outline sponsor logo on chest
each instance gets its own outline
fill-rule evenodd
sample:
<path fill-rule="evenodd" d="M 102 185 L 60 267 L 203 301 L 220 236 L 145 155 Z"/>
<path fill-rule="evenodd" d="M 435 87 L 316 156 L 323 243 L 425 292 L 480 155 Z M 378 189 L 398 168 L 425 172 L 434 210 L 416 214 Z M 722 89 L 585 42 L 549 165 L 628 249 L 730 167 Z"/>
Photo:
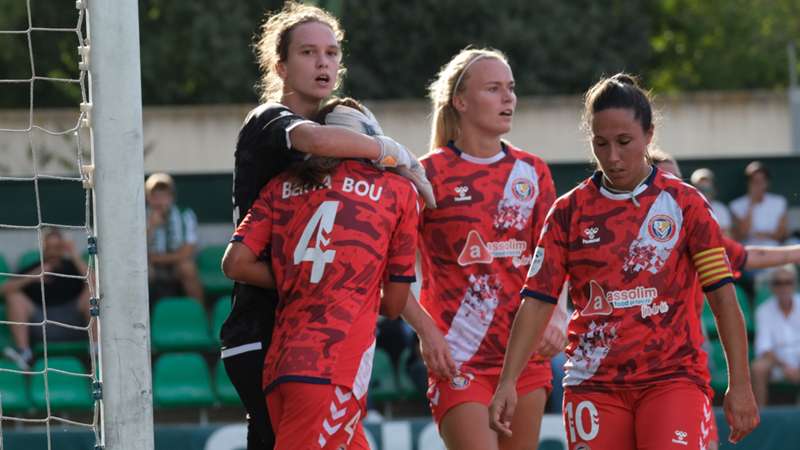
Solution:
<path fill-rule="evenodd" d="M 657 314 L 663 314 L 669 311 L 669 305 L 666 301 L 662 301 L 654 303 L 658 296 L 658 289 L 653 287 L 638 286 L 632 289 L 616 290 L 605 292 L 598 282 L 590 280 L 590 292 L 587 304 L 581 312 L 581 316 L 604 316 L 611 315 L 615 309 L 639 307 L 642 318 L 647 318 Z"/>
<path fill-rule="evenodd" d="M 527 249 L 527 242 L 512 238 L 508 240 L 500 241 L 493 241 L 485 242 L 477 230 L 471 230 L 468 234 L 466 241 L 457 261 L 461 266 L 465 266 L 473 264 L 489 264 L 493 262 L 494 258 L 513 258 L 514 267 L 519 267 L 530 263 L 530 255 L 523 255 Z"/>

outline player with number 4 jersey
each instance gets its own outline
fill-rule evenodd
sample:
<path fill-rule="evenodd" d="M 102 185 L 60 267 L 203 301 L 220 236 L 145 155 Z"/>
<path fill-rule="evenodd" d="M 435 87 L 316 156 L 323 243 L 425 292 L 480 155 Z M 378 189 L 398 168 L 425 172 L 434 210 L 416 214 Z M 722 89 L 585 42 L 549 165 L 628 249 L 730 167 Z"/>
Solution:
<path fill-rule="evenodd" d="M 395 174 L 381 171 L 367 162 L 355 160 L 321 160 L 312 157 L 297 168 L 280 175 L 268 183 L 234 234 L 228 253 L 250 255 L 249 264 L 238 263 L 236 276 L 246 282 L 249 277 L 241 271 L 261 271 L 251 278 L 252 282 L 269 284 L 270 275 L 263 262 L 268 262 L 274 272 L 274 284 L 279 294 L 276 324 L 264 366 L 263 386 L 278 448 L 368 449 L 360 423 L 363 417 L 375 346 L 375 328 L 379 312 L 389 316 L 399 316 L 407 298 L 410 284 L 415 280 L 414 267 L 419 217 L 417 191 L 407 179 Z M 337 105 L 332 114 L 343 115 L 342 107 Z M 362 114 L 363 121 L 373 121 Z M 346 116 L 354 117 L 351 109 Z"/>

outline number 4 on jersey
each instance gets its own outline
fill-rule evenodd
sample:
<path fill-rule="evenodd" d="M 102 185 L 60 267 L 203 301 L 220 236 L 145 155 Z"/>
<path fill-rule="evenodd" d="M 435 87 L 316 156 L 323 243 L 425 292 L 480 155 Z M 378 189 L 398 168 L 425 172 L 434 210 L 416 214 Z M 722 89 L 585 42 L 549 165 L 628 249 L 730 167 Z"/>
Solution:
<path fill-rule="evenodd" d="M 308 261 L 312 262 L 312 268 L 310 278 L 310 283 L 318 283 L 322 278 L 325 268 L 325 264 L 333 262 L 337 251 L 330 249 L 322 249 L 330 244 L 330 238 L 325 236 L 330 235 L 333 228 L 336 216 L 338 211 L 339 201 L 325 201 L 320 206 L 308 222 L 294 251 L 293 260 L 295 265 Z M 314 247 L 309 247 L 310 240 L 316 230 L 316 239 Z"/>

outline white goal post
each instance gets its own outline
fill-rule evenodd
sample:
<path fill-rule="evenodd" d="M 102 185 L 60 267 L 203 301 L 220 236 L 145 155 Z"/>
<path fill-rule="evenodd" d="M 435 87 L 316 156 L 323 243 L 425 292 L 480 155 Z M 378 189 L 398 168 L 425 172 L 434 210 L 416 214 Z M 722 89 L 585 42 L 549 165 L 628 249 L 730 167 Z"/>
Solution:
<path fill-rule="evenodd" d="M 150 334 L 147 281 L 146 226 L 144 199 L 144 169 L 138 15 L 137 0 L 88 0 L 91 67 L 90 73 L 91 113 L 94 171 L 94 210 L 97 235 L 98 291 L 100 295 L 100 363 L 103 388 L 103 438 L 106 450 L 152 450 L 154 446 L 152 401 L 153 397 L 150 352 Z"/>

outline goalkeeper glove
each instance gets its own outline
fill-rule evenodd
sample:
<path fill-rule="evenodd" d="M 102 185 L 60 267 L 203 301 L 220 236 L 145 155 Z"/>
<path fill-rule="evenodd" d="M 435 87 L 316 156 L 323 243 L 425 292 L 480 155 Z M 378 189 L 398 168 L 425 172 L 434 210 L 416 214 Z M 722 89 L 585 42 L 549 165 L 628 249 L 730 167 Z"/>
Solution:
<path fill-rule="evenodd" d="M 402 145 L 393 139 L 384 135 L 379 123 L 373 114 L 365 107 L 363 112 L 357 109 L 338 104 L 325 118 L 325 124 L 347 128 L 357 132 L 371 136 L 377 141 L 380 147 L 380 157 L 372 161 L 375 166 L 381 169 L 389 169 L 410 180 L 416 187 L 428 207 L 435 208 L 436 204 L 432 187 L 425 174 L 424 168 L 420 165 L 415 156 Z"/>

